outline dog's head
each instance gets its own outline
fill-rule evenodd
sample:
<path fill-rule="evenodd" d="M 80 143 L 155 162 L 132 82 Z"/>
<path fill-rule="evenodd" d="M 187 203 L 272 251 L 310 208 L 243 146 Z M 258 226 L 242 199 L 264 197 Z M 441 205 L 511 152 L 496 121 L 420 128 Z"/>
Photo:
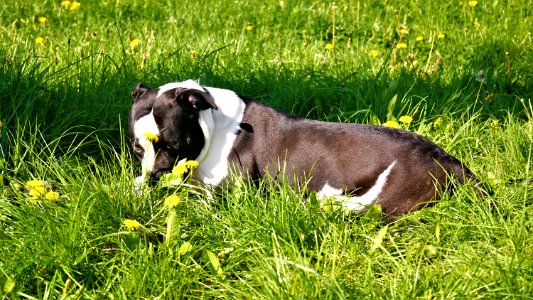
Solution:
<path fill-rule="evenodd" d="M 204 146 L 204 135 L 198 121 L 199 113 L 203 110 L 212 109 L 218 109 L 212 98 L 207 92 L 196 89 L 177 87 L 166 89 L 150 89 L 141 83 L 136 86 L 132 93 L 134 102 L 129 115 L 128 126 L 131 144 L 135 154 L 142 164 L 143 177 L 148 175 L 157 180 L 163 174 L 171 171 L 178 159 L 196 159 Z"/>

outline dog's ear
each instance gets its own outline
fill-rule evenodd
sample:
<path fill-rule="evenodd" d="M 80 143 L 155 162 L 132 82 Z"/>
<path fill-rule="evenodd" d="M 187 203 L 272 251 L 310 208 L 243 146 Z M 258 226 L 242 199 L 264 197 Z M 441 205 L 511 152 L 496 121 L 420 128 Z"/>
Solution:
<path fill-rule="evenodd" d="M 150 89 L 142 83 L 139 83 L 132 92 L 131 94 L 133 98 L 134 102 L 141 96 Z"/>
<path fill-rule="evenodd" d="M 213 99 L 211 95 L 202 91 L 193 89 L 176 89 L 176 100 L 188 113 L 193 113 L 211 108 L 218 110 L 218 108 Z"/>

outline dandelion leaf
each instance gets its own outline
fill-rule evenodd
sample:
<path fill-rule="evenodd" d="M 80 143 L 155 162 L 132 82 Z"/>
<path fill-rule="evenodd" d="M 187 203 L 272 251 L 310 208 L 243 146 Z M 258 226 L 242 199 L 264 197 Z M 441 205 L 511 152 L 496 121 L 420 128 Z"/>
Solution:
<path fill-rule="evenodd" d="M 395 120 L 395 118 L 393 116 L 393 114 L 397 99 L 397 94 L 391 98 L 391 99 L 388 104 L 387 111 L 387 116 L 386 120 Z"/>
<path fill-rule="evenodd" d="M 180 256 L 185 254 L 191 251 L 193 247 L 189 242 L 184 242 L 180 247 L 178 251 L 178 253 Z"/>
<path fill-rule="evenodd" d="M 166 243 L 168 244 L 172 241 L 179 230 L 178 223 L 178 217 L 176 211 L 172 209 L 171 211 L 170 209 L 167 219 L 167 226 L 166 239 Z"/>
<path fill-rule="evenodd" d="M 376 249 L 380 247 L 383 241 L 383 239 L 386 234 L 388 229 L 388 225 L 387 225 L 382 228 L 381 228 L 373 239 L 373 243 L 371 249 L 371 253 L 375 251 Z"/>
<path fill-rule="evenodd" d="M 212 252 L 208 250 L 204 250 L 203 257 L 204 261 L 207 265 L 207 266 L 213 275 L 222 275 L 223 273 L 220 262 L 217 256 Z"/>
<path fill-rule="evenodd" d="M 165 187 L 179 186 L 180 185 L 183 183 L 183 175 L 179 174 L 172 173 L 168 173 L 161 176 L 159 181 L 162 186 Z"/>

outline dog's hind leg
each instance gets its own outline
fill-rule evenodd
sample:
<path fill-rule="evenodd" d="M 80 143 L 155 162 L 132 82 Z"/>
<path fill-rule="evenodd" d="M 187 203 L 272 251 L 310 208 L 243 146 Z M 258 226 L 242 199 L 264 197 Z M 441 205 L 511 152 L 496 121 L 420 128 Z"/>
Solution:
<path fill-rule="evenodd" d="M 381 194 L 387 184 L 388 179 L 389 175 L 396 164 L 396 161 L 394 161 L 379 175 L 374 184 L 366 193 L 360 196 L 354 196 L 352 197 L 344 195 L 344 191 L 330 186 L 326 183 L 322 189 L 318 192 L 317 196 L 319 199 L 328 198 L 333 198 L 340 203 L 349 210 L 356 211 L 362 210 L 373 204 L 376 200 L 380 199 Z"/>

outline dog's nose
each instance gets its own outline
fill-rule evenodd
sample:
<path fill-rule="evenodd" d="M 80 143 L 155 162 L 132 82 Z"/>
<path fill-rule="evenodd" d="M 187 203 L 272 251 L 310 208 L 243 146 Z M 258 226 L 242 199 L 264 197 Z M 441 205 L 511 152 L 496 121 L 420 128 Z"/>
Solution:
<path fill-rule="evenodd" d="M 151 173 L 150 175 L 150 179 L 153 181 L 158 181 L 162 175 L 166 174 L 171 172 L 171 169 L 161 169 Z"/>

